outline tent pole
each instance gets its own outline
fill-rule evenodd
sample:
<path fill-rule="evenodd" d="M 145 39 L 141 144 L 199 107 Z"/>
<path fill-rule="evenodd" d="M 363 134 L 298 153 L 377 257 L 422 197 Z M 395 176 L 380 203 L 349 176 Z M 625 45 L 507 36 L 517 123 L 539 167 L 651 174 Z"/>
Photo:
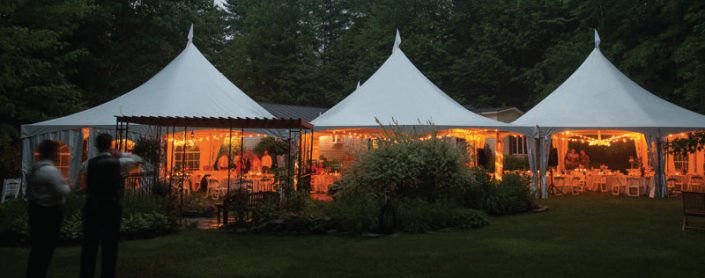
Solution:
<path fill-rule="evenodd" d="M 290 184 L 292 179 L 292 173 L 291 152 L 292 132 L 291 128 L 289 128 L 288 133 L 287 144 L 288 142 L 287 159 L 287 181 L 286 186 L 288 191 L 292 185 Z M 288 194 L 287 197 L 288 199 Z"/>
<path fill-rule="evenodd" d="M 232 159 L 232 144 L 231 146 L 232 140 L 232 125 L 230 125 L 229 130 L 229 134 L 228 155 L 228 165 L 227 170 L 228 168 L 227 181 L 227 185 L 226 196 L 230 195 L 231 179 Z M 227 202 L 227 197 L 226 199 Z"/>
<path fill-rule="evenodd" d="M 244 168 L 245 170 L 244 163 L 244 127 L 241 127 L 240 132 L 240 165 L 239 176 L 240 184 L 242 187 L 243 182 Z"/>
<path fill-rule="evenodd" d="M 128 151 L 127 147 L 127 142 L 129 135 L 129 122 L 126 122 L 125 125 L 125 136 L 123 150 L 121 150 L 125 152 Z"/>
<path fill-rule="evenodd" d="M 186 149 L 187 128 L 188 127 L 184 126 L 184 144 L 182 148 L 181 165 L 182 169 L 181 177 L 181 181 L 179 187 L 179 196 L 180 200 L 179 215 L 179 223 L 181 223 L 183 210 L 183 200 L 184 184 L 186 180 L 186 176 L 185 169 L 186 168 L 185 159 L 187 150 Z"/>
<path fill-rule="evenodd" d="M 663 164 L 662 153 L 663 155 L 662 148 L 662 139 L 657 136 L 656 142 L 657 164 L 658 169 L 655 173 L 655 184 L 656 196 L 664 198 L 668 196 L 664 196 L 662 186 L 663 188 L 662 180 L 662 176 L 664 176 L 664 171 L 665 169 Z"/>
<path fill-rule="evenodd" d="M 307 171 L 309 174 L 310 179 L 309 177 L 308 186 L 310 190 L 311 188 L 312 179 L 313 171 L 313 167 L 312 163 L 314 144 L 314 131 L 315 130 L 311 129 L 310 136 L 311 140 L 310 141 L 310 147 L 308 155 L 309 157 L 308 162 Z"/>

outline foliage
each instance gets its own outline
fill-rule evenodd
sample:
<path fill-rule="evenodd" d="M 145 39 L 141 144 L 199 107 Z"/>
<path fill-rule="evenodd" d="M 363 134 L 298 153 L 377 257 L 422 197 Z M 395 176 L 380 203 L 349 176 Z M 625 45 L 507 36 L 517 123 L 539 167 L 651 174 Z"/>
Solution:
<path fill-rule="evenodd" d="M 464 105 L 483 106 L 514 105 L 526 111 L 566 79 L 593 49 L 592 28 L 601 30 L 603 53 L 631 78 L 646 89 L 667 100 L 700 113 L 705 111 L 705 1 L 653 1 L 524 1 L 502 0 L 489 1 L 327 0 L 229 0 L 222 9 L 209 0 L 93 1 L 83 0 L 29 1 L 8 0 L 0 8 L 3 20 L 0 26 L 0 129 L 0 179 L 19 173 L 20 125 L 60 116 L 102 103 L 134 88 L 155 74 L 183 49 L 189 24 L 195 24 L 194 42 L 209 60 L 226 76 L 256 100 L 328 107 L 338 102 L 354 90 L 357 81 L 368 79 L 389 55 L 395 29 L 399 27 L 402 37 L 401 48 L 420 70 L 449 95 Z"/>
<path fill-rule="evenodd" d="M 123 221 L 121 231 L 121 235 L 132 237 L 147 237 L 165 233 L 172 228 L 166 213 L 166 202 L 164 198 L 139 194 L 126 194 L 123 200 Z M 18 199 L 9 201 L 0 206 L 0 242 L 16 243 L 27 241 L 29 232 L 26 200 Z M 86 197 L 80 193 L 72 193 L 68 198 L 64 210 L 64 218 L 60 232 L 60 240 L 72 243 L 79 242 L 82 238 L 82 209 Z"/>
<path fill-rule="evenodd" d="M 400 229 L 407 232 L 416 233 L 440 229 L 449 227 L 472 228 L 481 227 L 489 223 L 486 218 L 485 213 L 477 210 L 469 209 L 456 205 L 440 202 L 430 203 L 422 199 L 408 199 L 401 201 L 398 207 L 398 222 Z"/>
<path fill-rule="evenodd" d="M 29 231 L 27 209 L 27 202 L 21 199 L 12 199 L 0 205 L 0 241 L 22 241 L 26 240 Z"/>
<path fill-rule="evenodd" d="M 503 165 L 503 169 L 507 171 L 516 170 L 528 170 L 529 166 L 528 156 L 516 155 L 506 155 L 504 158 Z"/>
<path fill-rule="evenodd" d="M 329 207 L 327 212 L 331 218 L 335 220 L 341 228 L 347 231 L 359 232 L 374 231 L 378 228 L 380 208 L 382 207 L 383 202 L 381 198 L 345 195 L 338 199 Z"/>
<path fill-rule="evenodd" d="M 273 157 L 277 155 L 281 155 L 286 154 L 288 147 L 287 143 L 274 137 L 263 137 L 254 148 L 254 153 L 261 157 L 266 149 L 268 154 Z"/>
<path fill-rule="evenodd" d="M 231 190 L 223 202 L 235 213 L 236 221 L 237 221 L 236 225 L 243 226 L 246 224 L 247 215 L 249 210 L 248 203 L 249 205 L 249 197 L 250 193 L 245 189 L 240 188 Z"/>
<path fill-rule="evenodd" d="M 688 133 L 686 138 L 676 138 L 668 141 L 668 143 L 666 147 L 669 153 L 684 153 L 682 154 L 690 153 L 694 153 L 702 150 L 705 146 L 705 132 L 701 131 L 695 132 Z"/>
<path fill-rule="evenodd" d="M 436 140 L 434 135 L 428 140 L 419 139 L 415 136 L 406 134 L 398 131 L 387 131 L 388 137 L 378 140 L 378 148 L 361 155 L 358 160 L 345 174 L 339 182 L 343 192 L 355 192 L 372 195 L 388 192 L 393 198 L 424 198 L 430 201 L 436 200 L 451 199 L 464 191 L 471 178 L 470 174 L 464 164 L 467 160 L 467 154 L 454 145 L 440 140 Z"/>
<path fill-rule="evenodd" d="M 123 215 L 129 215 L 138 213 L 155 212 L 166 214 L 167 208 L 167 200 L 160 196 L 156 196 L 147 194 L 133 193 L 125 193 L 123 197 L 122 203 L 123 207 Z"/>
<path fill-rule="evenodd" d="M 252 209 L 252 225 L 258 225 L 266 222 L 272 220 L 277 219 L 281 215 L 281 211 L 277 205 L 277 204 L 269 202 L 265 202 L 259 203 L 256 207 Z"/>
<path fill-rule="evenodd" d="M 210 215 L 214 212 L 215 202 L 214 200 L 210 199 L 207 195 L 200 192 L 191 192 L 193 193 L 184 196 L 183 205 L 183 214 L 193 216 L 206 216 Z"/>
<path fill-rule="evenodd" d="M 82 217 L 80 212 L 74 212 L 68 215 L 65 215 L 60 231 L 60 238 L 66 241 L 73 242 L 79 242 L 82 238 L 83 234 L 82 225 Z"/>
<path fill-rule="evenodd" d="M 167 216 L 158 212 L 140 212 L 127 215 L 123 218 L 120 230 L 120 233 L 125 236 L 132 237 L 150 237 L 168 232 L 170 228 L 170 222 Z"/>
<path fill-rule="evenodd" d="M 524 212 L 528 211 L 533 205 L 533 198 L 530 192 L 530 181 L 527 177 L 515 174 L 505 174 L 501 181 L 491 180 L 487 174 L 481 169 L 475 169 L 475 180 L 466 194 L 465 205 L 472 208 L 482 210 L 491 215 L 503 215 Z"/>
<path fill-rule="evenodd" d="M 148 163 L 152 164 L 155 162 L 159 161 L 159 157 L 161 157 L 162 148 L 159 139 L 151 139 L 144 137 L 140 137 L 135 144 L 131 152 L 139 156 L 144 159 Z"/>

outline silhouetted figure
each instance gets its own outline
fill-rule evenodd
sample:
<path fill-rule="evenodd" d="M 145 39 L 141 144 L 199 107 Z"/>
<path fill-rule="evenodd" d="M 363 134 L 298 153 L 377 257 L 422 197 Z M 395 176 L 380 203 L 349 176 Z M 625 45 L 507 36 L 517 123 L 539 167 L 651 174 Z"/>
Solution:
<path fill-rule="evenodd" d="M 59 143 L 52 141 L 46 140 L 41 142 L 38 148 L 39 154 L 39 161 L 35 164 L 27 177 L 29 206 L 28 206 L 30 242 L 31 248 L 27 268 L 27 277 L 45 277 L 54 251 L 56 247 L 63 218 L 63 214 L 66 196 L 70 193 L 70 189 L 55 164 L 59 156 Z"/>
<path fill-rule="evenodd" d="M 130 165 L 142 162 L 140 157 L 129 154 L 122 154 L 117 157 L 111 151 L 112 137 L 108 134 L 99 134 L 96 139 L 96 147 L 100 153 L 96 157 L 91 159 L 87 162 L 86 169 L 87 184 L 86 189 L 87 194 L 86 201 L 83 211 L 83 241 L 81 253 L 81 266 L 80 277 L 94 277 L 96 262 L 96 258 L 98 246 L 102 247 L 101 277 L 115 277 L 118 248 L 119 233 L 122 215 L 122 208 L 121 201 L 124 188 L 123 170 Z"/>

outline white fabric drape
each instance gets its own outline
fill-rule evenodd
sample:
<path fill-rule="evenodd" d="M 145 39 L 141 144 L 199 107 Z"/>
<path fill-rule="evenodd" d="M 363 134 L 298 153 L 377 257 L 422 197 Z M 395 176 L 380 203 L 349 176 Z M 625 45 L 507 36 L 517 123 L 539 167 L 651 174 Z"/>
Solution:
<path fill-rule="evenodd" d="M 565 167 L 565 158 L 568 152 L 568 140 L 563 140 L 563 138 L 560 139 L 553 143 L 556 145 L 558 156 L 558 169 L 559 171 L 567 169 Z"/>
<path fill-rule="evenodd" d="M 541 194 L 542 198 L 548 198 L 547 188 L 546 175 L 548 168 L 548 162 L 550 154 L 551 146 L 551 140 L 550 135 L 542 137 L 540 149 L 541 153 L 540 162 L 540 170 L 541 190 Z"/>
<path fill-rule="evenodd" d="M 666 157 L 666 152 L 664 144 L 663 139 L 658 136 L 652 135 L 648 135 L 647 140 L 649 148 L 649 153 L 653 162 L 653 167 L 655 171 L 654 180 L 655 178 L 655 197 L 666 197 L 667 195 L 665 171 Z"/>
<path fill-rule="evenodd" d="M 538 193 L 539 183 L 536 159 L 537 151 L 537 146 L 535 138 L 529 137 L 527 140 L 527 145 L 528 157 L 531 174 L 531 191 L 533 195 L 539 197 Z"/>
<path fill-rule="evenodd" d="M 24 181 L 27 175 L 31 170 L 32 166 L 35 161 L 34 155 L 34 151 L 43 140 L 49 140 L 60 141 L 68 146 L 70 153 L 70 160 L 68 178 L 72 181 L 76 183 L 78 182 L 78 176 L 80 168 L 83 149 L 83 137 L 81 129 L 72 129 L 61 131 L 42 134 L 22 139 L 22 180 Z"/>

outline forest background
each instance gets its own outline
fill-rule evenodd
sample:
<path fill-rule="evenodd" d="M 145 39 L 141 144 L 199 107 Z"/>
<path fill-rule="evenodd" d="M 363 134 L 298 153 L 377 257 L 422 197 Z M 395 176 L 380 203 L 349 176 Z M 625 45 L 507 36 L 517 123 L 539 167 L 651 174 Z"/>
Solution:
<path fill-rule="evenodd" d="M 526 111 L 553 90 L 577 68 L 593 47 L 593 28 L 598 29 L 602 38 L 601 49 L 609 59 L 638 84 L 667 100 L 700 113 L 705 113 L 705 1 L 691 0 L 367 0 L 231 0 L 216 4 L 211 0 L 2 0 L 0 4 L 0 178 L 19 176 L 20 163 L 19 125 L 62 116 L 103 103 L 140 85 L 160 70 L 184 48 L 189 24 L 195 25 L 194 42 L 209 60 L 230 80 L 257 101 L 325 107 L 330 107 L 353 91 L 358 81 L 364 82 L 384 61 L 391 52 L 395 30 L 399 29 L 402 36 L 401 48 L 420 70 L 445 92 L 462 104 L 477 107 L 515 106 Z"/>

